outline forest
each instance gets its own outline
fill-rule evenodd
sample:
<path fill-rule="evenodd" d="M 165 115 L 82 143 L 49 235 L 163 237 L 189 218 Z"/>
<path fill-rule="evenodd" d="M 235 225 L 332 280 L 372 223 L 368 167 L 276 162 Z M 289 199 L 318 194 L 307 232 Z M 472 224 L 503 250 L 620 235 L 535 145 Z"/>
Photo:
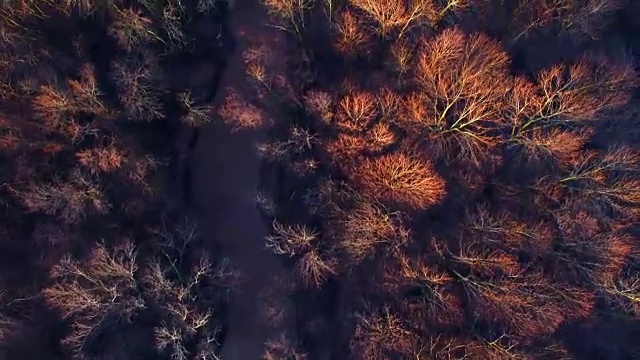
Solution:
<path fill-rule="evenodd" d="M 0 359 L 329 360 L 490 360 L 640 360 L 640 63 L 640 1 L 626 0 L 5 0 L 0 7 Z M 257 345 L 260 355 L 244 351 Z"/>

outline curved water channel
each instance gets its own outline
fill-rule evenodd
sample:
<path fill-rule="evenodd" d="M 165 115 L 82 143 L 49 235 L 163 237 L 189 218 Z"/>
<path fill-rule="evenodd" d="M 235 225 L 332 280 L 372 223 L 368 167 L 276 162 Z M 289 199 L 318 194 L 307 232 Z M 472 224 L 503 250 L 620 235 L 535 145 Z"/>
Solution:
<path fill-rule="evenodd" d="M 206 239 L 220 244 L 222 253 L 242 273 L 242 281 L 231 291 L 229 307 L 229 329 L 223 345 L 221 358 L 225 360 L 261 360 L 264 344 L 268 336 L 268 328 L 260 313 L 259 294 L 272 277 L 284 269 L 275 256 L 264 248 L 267 229 L 256 206 L 256 194 L 258 186 L 261 161 L 256 151 L 257 142 L 265 135 L 259 130 L 242 131 L 233 133 L 219 121 L 215 120 L 201 128 L 191 159 L 193 203 L 200 214 L 201 228 Z M 229 57 L 226 69 L 221 78 L 214 105 L 219 106 L 232 88 L 240 93 L 250 90 L 242 53 L 253 44 L 266 43 L 272 51 L 276 51 L 283 35 L 277 30 L 268 26 L 268 13 L 259 0 L 245 0 L 237 2 L 229 12 L 229 26 L 236 45 Z"/>

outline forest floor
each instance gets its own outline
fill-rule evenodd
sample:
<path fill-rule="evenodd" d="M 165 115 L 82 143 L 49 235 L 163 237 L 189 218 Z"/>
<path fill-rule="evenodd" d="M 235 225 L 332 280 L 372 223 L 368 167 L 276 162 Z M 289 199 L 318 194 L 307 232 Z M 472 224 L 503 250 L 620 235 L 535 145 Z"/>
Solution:
<path fill-rule="evenodd" d="M 222 358 L 226 360 L 244 360 L 261 359 L 265 342 L 268 336 L 268 327 L 261 315 L 260 295 L 267 283 L 284 269 L 275 256 L 265 248 L 265 236 L 269 233 L 255 204 L 260 177 L 261 159 L 257 153 L 257 144 L 265 134 L 260 130 L 241 131 L 233 133 L 217 119 L 201 128 L 191 159 L 193 204 L 200 214 L 201 228 L 206 239 L 220 245 L 222 253 L 241 274 L 241 280 L 230 295 L 228 320 L 229 328 L 223 345 Z M 282 36 L 277 29 L 268 27 L 268 13 L 259 0 L 248 0 L 230 9 L 229 20 L 230 32 L 235 41 L 233 53 L 229 55 L 227 67 L 221 79 L 215 101 L 216 109 L 221 104 L 232 89 L 239 93 L 250 92 L 243 57 L 243 52 L 253 44 L 267 43 L 272 51 L 277 51 L 278 41 Z"/>

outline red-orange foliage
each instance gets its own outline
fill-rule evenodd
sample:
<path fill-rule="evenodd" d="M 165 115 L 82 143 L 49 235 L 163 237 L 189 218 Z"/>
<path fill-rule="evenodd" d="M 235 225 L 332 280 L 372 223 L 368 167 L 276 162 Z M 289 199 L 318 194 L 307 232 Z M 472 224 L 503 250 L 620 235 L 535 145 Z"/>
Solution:
<path fill-rule="evenodd" d="M 372 255 L 376 249 L 382 246 L 387 247 L 401 246 L 409 240 L 410 236 L 409 231 L 405 229 L 395 215 L 381 205 L 361 200 L 353 209 L 348 209 L 335 214 L 329 221 L 330 228 L 328 232 L 336 242 L 335 247 L 342 253 L 346 254 L 349 266 L 355 264 Z"/>
<path fill-rule="evenodd" d="M 640 153 L 633 149 L 622 147 L 614 147 L 602 153 L 593 151 L 583 153 L 579 160 L 560 176 L 559 185 L 564 189 L 568 191 L 568 195 L 578 195 L 582 201 L 591 201 L 591 207 L 601 210 L 603 215 L 610 217 L 619 216 L 632 218 L 638 215 L 638 204 L 640 200 L 640 191 L 638 191 L 637 166 L 640 161 Z"/>
<path fill-rule="evenodd" d="M 45 85 L 40 88 L 40 93 L 33 101 L 33 107 L 37 114 L 44 120 L 47 127 L 53 129 L 57 127 L 59 123 L 69 112 L 73 110 L 73 103 L 69 96 L 53 86 L 54 85 Z"/>
<path fill-rule="evenodd" d="M 378 116 L 375 98 L 372 94 L 364 92 L 357 92 L 359 93 L 349 94 L 342 98 L 338 103 L 338 109 L 336 110 L 335 123 L 339 129 L 356 132 L 365 130 L 370 123 Z"/>
<path fill-rule="evenodd" d="M 104 115 L 106 110 L 100 99 L 101 95 L 91 66 L 85 65 L 80 70 L 80 80 L 76 80 L 72 79 L 68 80 L 66 86 L 53 84 L 42 85 L 32 102 L 35 113 L 44 121 L 45 126 L 48 131 L 63 130 L 65 126 L 73 120 L 68 118 L 83 113 L 93 115 Z"/>
<path fill-rule="evenodd" d="M 69 79 L 67 84 L 71 93 L 72 94 L 79 111 L 94 115 L 102 115 L 106 113 L 106 110 L 100 98 L 102 94 L 98 87 L 97 79 L 95 77 L 95 71 L 91 65 L 85 63 L 79 71 L 80 80 Z"/>
<path fill-rule="evenodd" d="M 404 62 L 410 64 L 415 75 L 411 82 L 416 85 L 411 91 L 400 96 L 389 90 L 383 90 L 380 95 L 380 102 L 383 109 L 393 116 L 391 121 L 408 132 L 420 142 L 428 144 L 435 156 L 444 156 L 450 159 L 466 159 L 476 163 L 481 163 L 479 158 L 483 150 L 497 146 L 501 140 L 501 132 L 508 122 L 504 117 L 512 84 L 512 78 L 509 74 L 509 58 L 497 42 L 482 34 L 465 35 L 460 29 L 453 28 L 444 31 L 431 40 L 422 39 L 413 56 L 407 53 Z M 415 64 L 411 57 L 416 57 Z"/>
<path fill-rule="evenodd" d="M 117 149 L 113 147 L 107 147 L 105 148 L 96 148 L 80 151 L 76 153 L 76 157 L 81 164 L 89 168 L 90 171 L 95 172 L 100 171 L 107 172 L 111 172 L 119 169 L 123 161 L 121 152 Z"/>
<path fill-rule="evenodd" d="M 392 44 L 391 51 L 392 61 L 392 65 L 396 71 L 400 74 L 404 74 L 408 72 L 412 68 L 413 64 L 414 56 L 414 51 L 413 46 L 406 41 L 400 40 Z"/>
<path fill-rule="evenodd" d="M 443 179 L 436 174 L 430 162 L 407 154 L 399 153 L 394 153 L 376 158 L 362 160 L 354 166 L 351 175 L 353 181 L 363 193 L 382 202 L 394 206 L 407 207 L 418 210 L 425 209 L 438 203 L 445 195 L 445 184 Z"/>
<path fill-rule="evenodd" d="M 542 112 L 546 111 L 545 117 L 550 118 L 558 116 L 578 120 L 584 120 L 592 118 L 598 111 L 626 104 L 630 98 L 630 90 L 637 80 L 631 64 L 614 65 L 602 62 L 594 63 L 588 59 L 584 59 L 570 66 L 557 65 L 540 73 L 538 77 L 538 81 L 543 92 L 543 103 L 541 107 Z"/>
<path fill-rule="evenodd" d="M 387 35 L 392 29 L 398 29 L 401 35 L 418 22 L 436 22 L 439 16 L 439 12 L 434 4 L 433 0 L 418 0 L 409 2 L 401 0 L 390 0 L 386 1 L 368 0 L 350 0 L 352 4 L 366 13 L 376 22 L 382 35 Z"/>
<path fill-rule="evenodd" d="M 325 149 L 334 161 L 336 165 L 343 168 L 348 172 L 351 165 L 359 158 L 366 155 L 379 155 L 390 146 L 396 143 L 398 138 L 396 134 L 391 130 L 389 126 L 383 123 L 379 123 L 374 126 L 368 131 L 360 135 L 355 135 L 344 133 L 338 134 L 336 139 L 331 140 L 325 145 Z"/>
<path fill-rule="evenodd" d="M 151 19 L 145 18 L 139 10 L 129 9 L 116 9 L 115 14 L 115 19 L 108 30 L 109 34 L 115 38 L 119 45 L 128 50 L 132 50 L 136 47 L 157 37 L 151 30 Z"/>
<path fill-rule="evenodd" d="M 340 13 L 337 19 L 336 27 L 338 35 L 334 45 L 337 51 L 344 56 L 351 56 L 367 54 L 370 50 L 372 39 L 372 34 L 363 25 L 355 13 L 349 10 L 345 10 Z"/>
<path fill-rule="evenodd" d="M 245 100 L 235 91 L 231 90 L 226 98 L 224 103 L 218 111 L 218 113 L 226 124 L 228 124 L 235 132 L 243 129 L 253 129 L 265 125 L 267 121 L 266 117 L 262 110 Z"/>
<path fill-rule="evenodd" d="M 106 199 L 102 190 L 95 180 L 77 170 L 72 172 L 69 180 L 65 181 L 57 181 L 49 183 L 32 183 L 24 190 L 17 191 L 18 197 L 29 212 L 40 212 L 46 214 L 53 215 L 68 223 L 73 223 L 85 217 L 89 214 L 103 214 L 107 212 L 111 205 Z"/>
<path fill-rule="evenodd" d="M 543 129 L 539 127 L 531 131 L 528 138 L 516 139 L 516 142 L 521 143 L 526 148 L 522 151 L 523 161 L 541 161 L 546 163 L 549 159 L 563 166 L 567 166 L 576 162 L 580 156 L 580 152 L 589 138 L 592 132 L 588 130 L 580 131 L 563 130 L 555 128 Z"/>
<path fill-rule="evenodd" d="M 306 107 L 314 117 L 318 121 L 325 124 L 329 124 L 334 115 L 333 112 L 333 99 L 330 93 L 315 91 L 310 91 L 304 98 L 304 102 Z"/>
<path fill-rule="evenodd" d="M 242 53 L 246 72 L 250 80 L 256 85 L 255 87 L 261 99 L 266 99 L 270 97 L 282 96 L 283 98 L 292 97 L 292 92 L 291 85 L 287 78 L 281 74 L 288 65 L 282 58 L 276 55 L 271 47 L 275 45 L 259 44 L 250 47 Z"/>
<path fill-rule="evenodd" d="M 575 320 L 584 318 L 591 314 L 594 304 L 594 294 L 575 288 L 570 288 L 565 284 L 554 284 L 538 275 L 530 275 L 521 278 L 516 277 L 501 281 L 492 281 L 487 285 L 473 284 L 474 302 L 473 307 L 474 315 L 482 320 L 495 323 L 497 327 L 511 334 L 528 338 L 551 334 L 566 320 Z"/>
<path fill-rule="evenodd" d="M 47 154 L 54 154 L 58 153 L 64 149 L 64 145 L 59 143 L 47 143 L 42 147 L 42 151 Z"/>
<path fill-rule="evenodd" d="M 364 136 L 360 136 L 348 134 L 339 134 L 337 138 L 330 141 L 325 145 L 325 149 L 331 158 L 338 166 L 347 167 L 351 165 L 354 159 L 361 157 L 369 148 L 369 144 Z"/>
<path fill-rule="evenodd" d="M 391 356 L 404 356 L 417 354 L 420 340 L 418 336 L 406 328 L 402 318 L 397 315 L 390 312 L 388 308 L 382 314 L 366 315 L 362 314 L 357 317 L 357 322 L 352 341 L 350 345 L 351 351 L 358 359 L 382 360 L 387 359 Z"/>
<path fill-rule="evenodd" d="M 397 116 L 402 105 L 402 99 L 397 93 L 392 90 L 388 88 L 383 88 L 377 95 L 376 101 L 378 106 L 379 112 L 381 116 L 382 120 L 390 122 Z"/>
<path fill-rule="evenodd" d="M 351 317 L 343 342 L 350 345 L 349 359 L 516 359 L 569 357 L 566 350 L 551 340 L 563 325 L 592 319 L 602 314 L 637 315 L 640 281 L 634 272 L 638 257 L 632 230 L 640 211 L 640 186 L 637 150 L 618 146 L 607 148 L 610 118 L 630 102 L 637 80 L 631 61 L 610 62 L 591 54 L 569 64 L 559 64 L 529 73 L 529 67 L 512 64 L 500 30 L 487 35 L 448 25 L 455 18 L 446 12 L 477 3 L 458 1 L 393 1 L 351 0 L 338 10 L 337 25 L 332 41 L 345 62 L 344 73 L 337 71 L 321 81 L 322 90 L 308 89 L 302 105 L 311 117 L 292 120 L 317 138 L 316 146 L 283 158 L 282 165 L 290 170 L 296 156 L 319 161 L 312 186 L 301 196 L 299 187 L 286 193 L 291 201 L 309 205 L 309 214 L 294 214 L 295 222 L 310 221 L 320 232 L 313 243 L 294 255 L 301 280 L 321 290 L 328 273 L 342 278 L 348 289 L 340 293 L 341 313 Z M 599 19 L 580 19 L 589 8 L 596 18 L 618 6 L 597 1 L 573 2 L 532 1 L 516 1 L 504 7 L 507 14 L 517 7 L 523 17 L 575 28 Z M 310 264 L 334 265 L 323 274 L 300 270 Z M 375 39 L 362 28 L 372 20 L 381 36 Z M 288 134 L 278 141 L 285 144 L 293 138 Z M 479 0 L 479 5 L 499 2 Z M 322 74 L 323 67 L 310 66 Z M 529 31 L 541 23 L 530 23 Z"/>
<path fill-rule="evenodd" d="M 63 318 L 73 320 L 71 334 L 64 339 L 64 344 L 70 347 L 76 353 L 81 352 L 86 339 L 96 331 L 102 330 L 97 326 L 102 321 L 130 320 L 134 315 L 144 307 L 143 300 L 139 297 L 134 276 L 137 269 L 135 248 L 127 241 L 112 252 L 102 245 L 98 245 L 89 255 L 88 259 L 82 263 L 75 261 L 70 258 L 65 258 L 51 270 L 51 275 L 57 282 L 43 291 L 44 299 L 62 314 Z"/>

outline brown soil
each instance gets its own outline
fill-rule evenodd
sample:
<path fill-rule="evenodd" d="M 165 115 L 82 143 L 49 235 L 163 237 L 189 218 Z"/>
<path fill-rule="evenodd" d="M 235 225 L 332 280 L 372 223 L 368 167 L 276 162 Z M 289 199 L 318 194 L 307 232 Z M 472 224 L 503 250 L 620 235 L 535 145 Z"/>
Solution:
<path fill-rule="evenodd" d="M 256 152 L 256 144 L 264 134 L 261 130 L 244 131 L 233 133 L 218 121 L 214 121 L 201 129 L 192 157 L 192 184 L 194 205 L 200 211 L 202 227 L 206 238 L 221 245 L 222 252 L 242 274 L 242 280 L 231 293 L 229 308 L 229 329 L 223 348 L 221 357 L 226 360 L 246 360 L 261 359 L 265 341 L 268 336 L 268 326 L 261 317 L 259 295 L 269 280 L 284 269 L 275 256 L 266 250 L 264 239 L 268 231 L 256 206 L 255 198 L 258 185 L 261 160 Z M 229 58 L 227 69 L 222 76 L 216 100 L 217 106 L 223 101 L 232 88 L 240 93 L 250 91 L 243 60 L 243 52 L 252 44 L 265 43 L 275 52 L 282 37 L 278 30 L 267 26 L 267 13 L 259 0 L 244 0 L 237 2 L 230 12 L 229 24 L 237 45 Z"/>

